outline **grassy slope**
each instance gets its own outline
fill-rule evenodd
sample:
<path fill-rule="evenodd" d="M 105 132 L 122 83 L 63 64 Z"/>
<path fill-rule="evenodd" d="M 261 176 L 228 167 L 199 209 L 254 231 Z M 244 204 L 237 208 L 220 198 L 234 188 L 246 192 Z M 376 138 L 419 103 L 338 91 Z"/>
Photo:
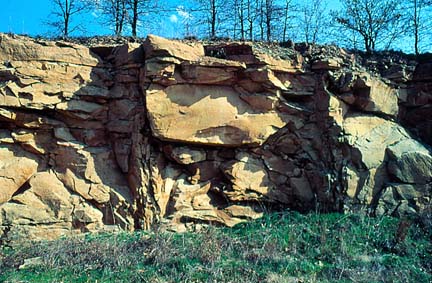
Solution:
<path fill-rule="evenodd" d="M 403 230 L 404 225 L 397 219 L 387 217 L 381 218 L 369 218 L 357 215 L 326 214 L 322 215 L 312 214 L 304 215 L 291 212 L 282 214 L 271 214 L 260 220 L 238 226 L 232 229 L 211 227 L 199 233 L 189 233 L 181 234 L 157 232 L 148 232 L 92 235 L 76 238 L 67 238 L 52 242 L 44 242 L 12 249 L 3 248 L 0 252 L 0 282 L 236 282 L 425 282 L 432 282 L 432 231 L 413 223 L 406 234 Z M 18 269 L 24 259 L 39 256 L 44 259 L 37 267 Z"/>

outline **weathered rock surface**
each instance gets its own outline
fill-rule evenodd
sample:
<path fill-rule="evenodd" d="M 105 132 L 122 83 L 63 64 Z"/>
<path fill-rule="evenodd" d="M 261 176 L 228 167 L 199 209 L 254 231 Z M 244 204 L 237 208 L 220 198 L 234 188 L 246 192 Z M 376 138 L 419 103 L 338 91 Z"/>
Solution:
<path fill-rule="evenodd" d="M 159 57 L 173 57 L 181 60 L 188 61 L 197 61 L 204 56 L 204 48 L 201 44 L 197 43 L 196 45 L 189 45 L 174 41 L 168 40 L 164 38 L 152 35 L 149 35 L 144 46 L 145 56 L 146 58 Z"/>
<path fill-rule="evenodd" d="M 51 42 L 0 34 L 0 243 L 25 239 L 50 239 L 63 235 L 113 229 L 148 229 L 155 225 L 166 225 L 169 229 L 184 231 L 196 225 L 215 223 L 231 226 L 262 216 L 264 208 L 289 208 L 303 210 L 339 211 L 364 208 L 375 214 L 413 215 L 430 205 L 432 181 L 432 157 L 430 149 L 430 128 L 431 84 L 422 72 L 427 66 L 419 67 L 412 77 L 399 78 L 398 69 L 385 77 L 405 83 L 400 86 L 353 66 L 354 56 L 342 52 L 340 57 L 319 56 L 306 61 L 295 50 L 290 59 L 274 58 L 255 49 L 252 43 L 230 43 L 204 46 L 199 43 L 187 43 L 149 36 L 144 44 L 130 43 L 115 47 L 90 48 L 63 42 Z"/>
<path fill-rule="evenodd" d="M 0 204 L 4 203 L 10 200 L 11 198 L 21 187 L 25 183 L 37 172 L 38 164 L 37 160 L 30 158 L 31 154 L 27 153 L 19 149 L 15 149 L 15 152 L 7 147 L 0 148 Z M 25 156 L 19 156 L 20 154 Z"/>
<path fill-rule="evenodd" d="M 380 79 L 376 77 L 374 77 L 367 73 L 362 72 L 360 73 L 342 73 L 337 82 L 337 88 L 336 90 L 338 97 L 346 103 L 363 112 L 372 112 L 396 117 L 398 113 L 398 100 L 397 91 Z"/>
<path fill-rule="evenodd" d="M 358 115 L 353 117 L 347 117 L 344 122 L 344 130 L 347 135 L 348 144 L 351 144 L 356 152 L 353 160 L 355 169 L 351 168 L 349 170 L 350 180 L 348 190 L 353 198 L 361 202 L 375 204 L 381 196 L 381 190 L 386 187 L 389 183 L 396 183 L 415 184 L 418 186 L 426 185 L 431 183 L 431 177 L 432 167 L 430 150 L 410 137 L 406 130 L 397 124 L 380 118 L 367 115 Z"/>
<path fill-rule="evenodd" d="M 241 99 L 240 94 L 230 87 L 214 86 L 182 85 L 175 85 L 159 90 L 152 85 L 146 94 L 147 111 L 152 131 L 155 136 L 163 140 L 225 146 L 237 146 L 250 144 L 261 145 L 268 137 L 287 124 L 290 120 L 289 116 L 276 111 L 263 112 L 255 109 L 250 105 Z"/>
<path fill-rule="evenodd" d="M 404 139 L 388 147 L 389 161 L 388 167 L 389 173 L 398 178 L 403 183 L 427 184 L 432 182 L 432 163 L 431 152 L 422 145 L 416 141 L 411 139 Z"/>

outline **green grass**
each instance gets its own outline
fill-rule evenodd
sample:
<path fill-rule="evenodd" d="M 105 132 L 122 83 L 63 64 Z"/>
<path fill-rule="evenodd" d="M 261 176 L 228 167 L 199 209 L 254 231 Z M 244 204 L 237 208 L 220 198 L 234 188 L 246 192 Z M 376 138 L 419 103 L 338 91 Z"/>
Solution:
<path fill-rule="evenodd" d="M 198 233 L 145 232 L 89 235 L 82 237 L 66 238 L 51 242 L 39 242 L 12 248 L 3 247 L 0 252 L 0 282 L 236 282 L 426 282 L 432 282 L 432 233 L 429 226 L 423 226 L 419 223 L 411 222 L 408 232 L 397 232 L 400 227 L 401 220 L 389 217 L 371 218 L 353 214 L 301 214 L 293 212 L 267 214 L 263 219 L 230 228 L 209 227 Z M 22 269 L 18 268 L 27 258 L 42 257 L 41 262 L 35 266 Z"/>

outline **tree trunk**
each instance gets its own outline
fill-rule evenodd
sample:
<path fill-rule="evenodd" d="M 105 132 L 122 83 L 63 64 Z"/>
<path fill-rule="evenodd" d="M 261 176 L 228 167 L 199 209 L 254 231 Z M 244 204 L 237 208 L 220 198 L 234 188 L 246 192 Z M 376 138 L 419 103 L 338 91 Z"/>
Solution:
<path fill-rule="evenodd" d="M 211 32 L 210 36 L 211 38 L 215 38 L 216 36 L 216 21 L 217 15 L 216 0 L 211 0 Z"/>
<path fill-rule="evenodd" d="M 243 1 L 245 0 L 240 0 L 239 15 L 240 22 L 240 26 L 241 40 L 244 41 L 245 39 L 245 33 L 244 16 L 244 12 Z"/>
<path fill-rule="evenodd" d="M 365 35 L 364 39 L 365 43 L 365 49 L 367 54 L 371 54 L 372 53 L 371 51 L 371 47 L 368 39 Z"/>
<path fill-rule="evenodd" d="M 288 17 L 289 5 L 290 1 L 288 0 L 286 0 L 286 4 L 284 16 L 284 20 L 283 33 L 282 42 L 286 42 L 287 25 L 288 21 Z"/>
<path fill-rule="evenodd" d="M 247 5 L 247 15 L 249 26 L 249 40 L 253 41 L 253 25 L 252 10 L 251 1 L 253 0 L 248 0 Z"/>
<path fill-rule="evenodd" d="M 67 16 L 65 17 L 64 28 L 64 35 L 63 33 L 64 38 L 68 38 L 69 28 L 69 17 Z"/>
<path fill-rule="evenodd" d="M 69 31 L 69 24 L 70 8 L 70 4 L 68 0 L 65 1 L 64 18 L 64 28 L 63 37 L 66 38 L 68 37 Z"/>
<path fill-rule="evenodd" d="M 271 40 L 271 33 L 272 15 L 273 9 L 272 4 L 272 0 L 266 0 L 265 19 L 266 29 L 266 33 L 267 41 L 270 42 Z"/>
<path fill-rule="evenodd" d="M 120 29 L 119 24 L 120 26 L 119 11 L 119 1 L 116 1 L 114 11 L 113 11 L 115 15 L 115 35 L 118 36 L 119 36 L 119 31 Z"/>
<path fill-rule="evenodd" d="M 138 13 L 138 0 L 133 0 L 132 6 L 132 10 L 133 14 L 131 27 L 132 29 L 132 36 L 135 37 L 137 36 L 137 31 Z"/>
<path fill-rule="evenodd" d="M 261 40 L 264 41 L 264 14 L 263 1 L 265 0 L 261 0 L 260 5 L 260 32 Z"/>
<path fill-rule="evenodd" d="M 116 36 L 120 36 L 122 35 L 123 27 L 125 19 L 126 13 L 126 5 L 125 0 L 116 0 L 115 11 L 114 10 L 115 16 L 115 22 L 116 20 L 115 27 L 116 25 L 115 30 Z"/>
<path fill-rule="evenodd" d="M 414 43 L 415 53 L 417 57 L 419 54 L 419 16 L 418 5 L 417 1 L 419 0 L 414 0 L 414 23 L 413 21 L 414 29 Z"/>

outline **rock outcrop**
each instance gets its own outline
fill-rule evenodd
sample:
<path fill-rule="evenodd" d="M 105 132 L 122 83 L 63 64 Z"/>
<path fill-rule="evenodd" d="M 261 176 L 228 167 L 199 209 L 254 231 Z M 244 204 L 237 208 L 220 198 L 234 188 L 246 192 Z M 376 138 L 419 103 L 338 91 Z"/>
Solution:
<path fill-rule="evenodd" d="M 288 59 L 272 57 L 257 50 L 249 43 L 229 43 L 204 46 L 198 42 L 188 43 L 149 36 L 143 44 L 129 43 L 124 45 L 90 48 L 66 42 L 52 42 L 0 34 L 0 242 L 28 239 L 44 239 L 77 233 L 118 229 L 150 229 L 154 224 L 181 231 L 209 223 L 231 226 L 260 217 L 266 209 L 284 209 L 335 211 L 368 209 L 370 213 L 399 215 L 420 213 L 430 203 L 432 180 L 432 163 L 429 114 L 431 89 L 421 70 L 399 87 L 397 83 L 369 73 L 356 65 L 351 55 L 341 52 L 339 57 L 304 60 L 298 52 Z"/>

